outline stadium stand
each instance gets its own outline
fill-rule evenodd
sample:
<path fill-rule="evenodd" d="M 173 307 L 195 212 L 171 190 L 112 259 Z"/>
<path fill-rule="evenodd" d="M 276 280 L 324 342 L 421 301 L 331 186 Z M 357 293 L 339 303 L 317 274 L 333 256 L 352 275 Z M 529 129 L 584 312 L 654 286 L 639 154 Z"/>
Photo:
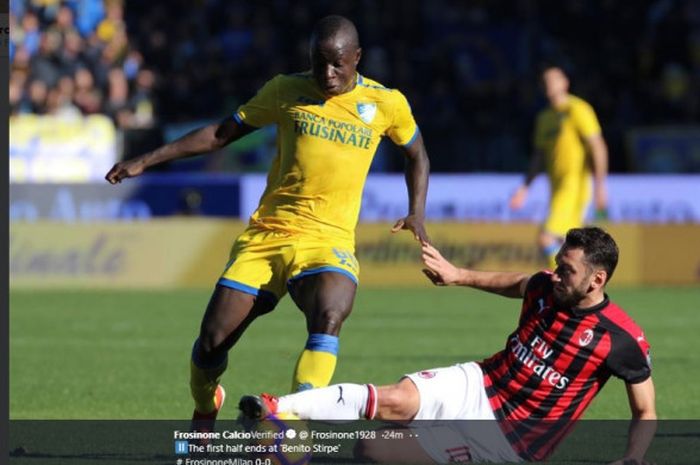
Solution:
<path fill-rule="evenodd" d="M 700 1 L 640 0 L 633 9 L 620 2 L 502 0 L 461 2 L 448 0 L 391 2 L 309 0 L 301 3 L 288 0 L 257 2 L 211 0 L 195 2 L 184 0 L 155 1 L 87 0 L 15 0 L 11 1 L 12 55 L 10 98 L 12 114 L 72 112 L 108 114 L 121 129 L 162 128 L 163 124 L 218 118 L 232 111 L 272 75 L 307 68 L 307 46 L 299 31 L 307 30 L 317 17 L 333 12 L 350 16 L 359 27 L 365 52 L 360 71 L 391 87 L 401 88 L 409 98 L 426 140 L 434 154 L 432 171 L 521 171 L 528 161 L 533 115 L 545 103 L 537 90 L 537 64 L 544 59 L 561 61 L 573 75 L 573 89 L 597 109 L 611 149 L 611 170 L 617 173 L 635 169 L 627 155 L 626 131 L 632 126 L 691 123 L 700 120 Z M 382 157 L 381 170 L 401 171 L 401 157 Z"/>

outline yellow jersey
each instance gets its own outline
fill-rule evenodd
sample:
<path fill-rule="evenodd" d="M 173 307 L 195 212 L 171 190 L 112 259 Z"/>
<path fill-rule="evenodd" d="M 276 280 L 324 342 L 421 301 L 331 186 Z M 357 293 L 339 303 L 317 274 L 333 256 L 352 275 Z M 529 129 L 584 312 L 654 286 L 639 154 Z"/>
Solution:
<path fill-rule="evenodd" d="M 301 233 L 354 240 L 354 230 L 358 219 L 363 188 L 374 154 L 382 136 L 386 135 L 397 145 L 409 146 L 417 136 L 418 129 L 406 98 L 397 90 L 387 88 L 358 74 L 355 87 L 350 92 L 328 98 L 324 96 L 310 72 L 289 75 L 278 75 L 266 83 L 251 100 L 240 107 L 234 116 L 237 121 L 257 128 L 273 124 L 277 125 L 277 150 L 267 177 L 267 185 L 257 209 L 251 217 L 250 223 L 265 229 L 273 229 L 291 233 Z"/>
<path fill-rule="evenodd" d="M 601 133 L 601 129 L 593 108 L 581 98 L 570 95 L 565 105 L 561 108 L 554 108 L 550 107 L 541 111 L 537 116 L 534 141 L 535 148 L 544 152 L 545 156 L 545 167 L 550 179 L 552 190 L 566 183 L 567 178 L 575 178 L 588 177 L 591 172 L 591 166 L 586 153 L 585 138 Z"/>

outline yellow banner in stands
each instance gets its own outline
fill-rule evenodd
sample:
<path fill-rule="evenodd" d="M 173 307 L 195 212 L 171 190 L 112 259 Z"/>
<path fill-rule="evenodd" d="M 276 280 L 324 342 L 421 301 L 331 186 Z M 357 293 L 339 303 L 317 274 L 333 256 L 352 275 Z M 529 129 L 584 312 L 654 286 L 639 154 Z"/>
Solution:
<path fill-rule="evenodd" d="M 35 288 L 132 288 L 213 287 L 226 262 L 232 241 L 243 229 L 243 223 L 234 221 L 169 219 L 156 221 L 85 224 L 67 224 L 46 222 L 10 224 L 10 287 Z"/>
<path fill-rule="evenodd" d="M 83 117 L 52 115 L 21 114 L 9 118 L 9 178 L 11 182 L 75 182 L 102 181 L 105 174 L 118 159 L 117 145 L 117 131 L 111 119 L 104 115 L 91 115 Z"/>
<path fill-rule="evenodd" d="M 68 288 L 141 288 L 150 289 L 180 287 L 213 287 L 228 258 L 229 249 L 234 239 L 246 226 L 239 221 L 181 218 L 173 218 L 152 221 L 86 224 L 67 224 L 46 222 L 10 224 L 10 284 L 13 289 Z M 621 260 L 613 280 L 614 285 L 700 285 L 700 225 L 609 225 L 621 249 Z M 444 255 L 457 265 L 485 270 L 507 270 L 533 272 L 543 268 L 534 244 L 538 226 L 526 224 L 487 224 L 438 223 L 427 225 L 431 239 Z M 420 246 L 407 231 L 391 234 L 389 224 L 361 224 L 357 231 L 356 255 L 361 264 L 360 282 L 362 287 L 431 286 L 420 270 Z"/>

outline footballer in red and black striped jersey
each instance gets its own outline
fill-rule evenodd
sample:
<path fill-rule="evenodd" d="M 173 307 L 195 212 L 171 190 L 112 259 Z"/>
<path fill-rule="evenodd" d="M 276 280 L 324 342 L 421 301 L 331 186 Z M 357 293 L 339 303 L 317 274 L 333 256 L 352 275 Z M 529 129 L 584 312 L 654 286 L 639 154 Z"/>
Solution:
<path fill-rule="evenodd" d="M 650 378 L 649 346 L 642 331 L 624 311 L 605 296 L 603 301 L 589 308 L 561 307 L 555 298 L 552 272 L 541 272 L 531 277 L 527 286 L 518 327 L 508 338 L 504 350 L 481 362 L 485 388 L 496 417 L 500 421 L 511 443 L 522 458 L 540 460 L 547 456 L 566 431 L 583 412 L 594 397 L 612 375 L 631 383 L 638 383 Z"/>
<path fill-rule="evenodd" d="M 545 459 L 550 455 L 612 375 L 625 381 L 633 422 L 629 430 L 627 449 L 622 458 L 614 464 L 642 463 L 656 429 L 655 389 L 651 378 L 650 347 L 642 331 L 620 307 L 610 301 L 604 290 L 616 267 L 619 253 L 616 243 L 608 233 L 596 227 L 570 229 L 556 259 L 557 269 L 529 275 L 524 273 L 484 271 L 458 268 L 443 257 L 437 249 L 427 242 L 422 243 L 423 272 L 435 284 L 465 286 L 523 300 L 517 328 L 507 338 L 504 350 L 479 363 L 469 362 L 407 374 L 393 385 L 379 386 L 346 383 L 280 397 L 275 405 L 282 412 L 290 412 L 303 419 L 460 420 L 481 420 L 478 426 L 471 422 L 432 423 L 415 436 L 418 447 L 409 447 L 406 441 L 389 455 L 378 447 L 364 446 L 365 458 L 393 463 L 431 461 L 442 463 L 461 461 L 519 462 Z"/>

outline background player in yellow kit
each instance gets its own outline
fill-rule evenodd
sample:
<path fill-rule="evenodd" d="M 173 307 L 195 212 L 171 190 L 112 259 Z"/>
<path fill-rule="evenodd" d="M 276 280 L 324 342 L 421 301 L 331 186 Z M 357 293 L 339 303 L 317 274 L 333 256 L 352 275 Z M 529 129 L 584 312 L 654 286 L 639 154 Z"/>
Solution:
<path fill-rule="evenodd" d="M 406 99 L 399 91 L 387 88 L 360 75 L 356 70 L 361 54 L 357 32 L 352 22 L 342 16 L 329 16 L 319 21 L 312 32 L 310 47 L 311 71 L 274 77 L 231 117 L 194 131 L 175 141 L 134 159 L 117 163 L 105 177 L 112 185 L 157 164 L 218 149 L 261 127 L 275 124 L 278 130 L 277 153 L 268 174 L 267 186 L 246 230 L 233 244 L 229 261 L 214 291 L 203 318 L 199 336 L 193 347 L 191 366 L 191 392 L 195 402 L 193 424 L 199 431 L 212 428 L 225 396 L 219 381 L 227 366 L 228 352 L 256 317 L 271 311 L 287 291 L 305 316 L 309 337 L 297 363 L 292 388 L 298 390 L 328 385 L 335 369 L 341 325 L 351 311 L 358 281 L 359 267 L 354 255 L 354 231 L 358 218 L 362 191 L 373 156 L 382 136 L 388 136 L 407 156 L 406 175 L 409 199 L 407 216 L 397 221 L 391 231 L 410 230 L 418 241 L 427 242 L 424 220 L 429 164 L 423 141 Z"/>
<path fill-rule="evenodd" d="M 555 66 L 544 66 L 541 76 L 545 92 L 550 105 L 538 114 L 535 127 L 534 140 L 535 152 L 523 184 L 515 191 L 509 205 L 514 209 L 521 209 L 526 199 L 529 186 L 544 166 L 550 182 L 550 200 L 549 213 L 539 233 L 538 244 L 551 269 L 555 268 L 554 258 L 562 243 L 566 232 L 570 229 L 582 226 L 585 214 L 591 200 L 591 172 L 593 176 L 593 195 L 596 212 L 604 212 L 607 207 L 606 179 L 608 170 L 608 152 L 598 120 L 592 107 L 582 99 L 569 93 L 569 80 L 562 68 Z"/>

